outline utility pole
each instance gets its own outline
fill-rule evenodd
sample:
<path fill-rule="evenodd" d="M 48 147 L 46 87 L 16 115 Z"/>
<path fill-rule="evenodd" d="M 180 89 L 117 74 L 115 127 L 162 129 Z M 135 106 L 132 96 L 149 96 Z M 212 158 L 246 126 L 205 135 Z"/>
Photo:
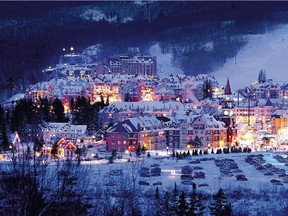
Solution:
<path fill-rule="evenodd" d="M 250 91 L 248 94 L 248 127 L 250 127 L 250 98 L 251 100 L 250 95 Z"/>

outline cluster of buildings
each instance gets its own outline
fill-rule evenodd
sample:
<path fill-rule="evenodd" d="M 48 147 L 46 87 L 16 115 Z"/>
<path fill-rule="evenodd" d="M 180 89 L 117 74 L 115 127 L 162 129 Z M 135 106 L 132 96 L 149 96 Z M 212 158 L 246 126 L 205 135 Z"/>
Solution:
<path fill-rule="evenodd" d="M 66 112 L 70 113 L 70 99 L 76 100 L 78 96 L 84 96 L 93 103 L 102 99 L 109 100 L 109 105 L 98 112 L 98 125 L 102 126 L 93 134 L 88 136 L 87 125 L 75 125 L 60 123 L 48 123 L 43 129 L 43 138 L 46 145 L 50 146 L 55 142 L 70 152 L 78 146 L 96 145 L 99 140 L 105 141 L 106 148 L 109 152 L 114 149 L 121 152 L 128 151 L 133 152 L 140 146 L 148 150 L 179 149 L 194 147 L 211 148 L 238 146 L 247 146 L 258 148 L 268 143 L 254 136 L 257 131 L 263 131 L 262 136 L 273 134 L 278 145 L 286 142 L 288 127 L 287 99 L 288 95 L 288 84 L 268 80 L 262 83 L 254 83 L 250 86 L 239 90 L 233 94 L 228 79 L 225 87 L 221 87 L 213 75 L 199 75 L 194 77 L 181 74 L 175 75 L 174 74 L 157 76 L 157 62 L 156 57 L 139 55 L 139 50 L 130 48 L 128 56 L 120 56 L 116 58 L 109 58 L 98 64 L 79 64 L 63 62 L 54 68 L 48 68 L 46 72 L 54 76 L 48 81 L 31 85 L 25 95 L 35 101 L 40 97 L 45 97 L 49 99 L 58 98 L 62 100 Z M 205 98 L 204 83 L 209 83 L 210 96 Z M 196 138 L 201 141 L 196 147 L 193 142 Z M 252 134 L 249 138 L 248 133 Z"/>

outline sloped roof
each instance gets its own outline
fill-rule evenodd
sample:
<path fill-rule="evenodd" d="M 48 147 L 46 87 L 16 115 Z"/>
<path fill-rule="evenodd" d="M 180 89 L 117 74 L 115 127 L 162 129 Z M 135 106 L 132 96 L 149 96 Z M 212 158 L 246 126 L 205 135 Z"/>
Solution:
<path fill-rule="evenodd" d="M 224 92 L 225 95 L 232 95 L 232 93 L 230 85 L 229 79 L 228 77 L 227 81 Z"/>
<path fill-rule="evenodd" d="M 107 132 L 112 132 L 123 133 L 128 132 L 126 133 L 137 132 L 140 130 L 136 129 L 136 128 L 129 120 L 125 120 L 125 121 L 115 124 L 112 128 L 109 128 Z"/>
<path fill-rule="evenodd" d="M 265 106 L 273 106 L 272 101 L 271 103 L 270 98 L 268 98 L 267 102 L 266 100 Z"/>

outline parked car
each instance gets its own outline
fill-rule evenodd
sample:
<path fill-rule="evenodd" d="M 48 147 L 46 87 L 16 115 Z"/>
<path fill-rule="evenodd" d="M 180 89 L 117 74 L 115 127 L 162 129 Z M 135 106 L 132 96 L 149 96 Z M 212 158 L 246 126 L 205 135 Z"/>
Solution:
<path fill-rule="evenodd" d="M 199 184 L 199 187 L 205 187 L 210 186 L 206 183 L 201 183 L 203 184 Z"/>
<path fill-rule="evenodd" d="M 241 174 L 239 175 L 237 175 L 236 178 L 237 181 L 247 181 L 248 180 L 245 175 Z"/>
<path fill-rule="evenodd" d="M 187 174 L 183 174 L 180 176 L 181 180 L 193 180 L 193 179 L 192 175 Z"/>
<path fill-rule="evenodd" d="M 162 182 L 160 181 L 156 181 L 158 182 L 153 183 L 153 187 L 154 186 L 162 185 Z"/>
<path fill-rule="evenodd" d="M 277 179 L 271 179 L 270 182 L 273 183 L 280 183 L 281 181 Z"/>
<path fill-rule="evenodd" d="M 149 183 L 145 181 L 142 181 L 142 180 L 137 183 L 140 185 L 149 186 Z"/>

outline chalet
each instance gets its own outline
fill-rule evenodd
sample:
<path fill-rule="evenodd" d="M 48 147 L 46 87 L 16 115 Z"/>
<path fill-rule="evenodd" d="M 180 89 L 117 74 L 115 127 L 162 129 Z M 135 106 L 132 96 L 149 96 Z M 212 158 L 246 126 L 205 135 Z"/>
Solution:
<path fill-rule="evenodd" d="M 154 97 L 156 101 L 167 101 L 176 100 L 175 92 L 166 84 L 164 83 L 162 83 L 158 85 L 154 88 L 154 95 L 155 95 Z"/>
<path fill-rule="evenodd" d="M 77 149 L 77 148 L 73 141 L 69 140 L 64 139 L 66 138 L 55 137 L 53 141 L 53 145 L 50 146 L 44 145 L 43 150 L 43 154 L 50 155 L 53 148 L 57 148 L 57 157 L 66 157 L 71 158 L 75 156 L 75 152 Z"/>
<path fill-rule="evenodd" d="M 81 143 L 81 139 L 85 138 L 85 134 L 87 129 L 87 125 L 73 125 L 69 123 L 63 123 L 47 122 L 43 128 L 42 126 L 43 138 L 43 139 L 46 145 L 49 146 L 53 145 L 55 137 L 64 138 L 62 139 L 68 140 L 72 140 L 75 144 Z"/>
<path fill-rule="evenodd" d="M 225 147 L 226 145 L 227 140 L 226 133 L 226 128 L 224 127 L 224 123 L 220 121 L 217 121 L 214 117 L 207 114 L 203 115 L 195 116 L 192 120 L 192 122 L 188 122 L 188 134 L 190 130 L 191 131 L 193 131 L 189 133 L 194 135 L 194 136 L 192 140 L 197 136 L 201 139 L 202 143 L 202 147 L 207 148 L 214 147 L 212 148 Z"/>
<path fill-rule="evenodd" d="M 117 150 L 115 151 L 123 152 L 127 150 L 130 152 L 135 152 L 138 146 L 138 137 L 139 129 L 134 126 L 129 120 L 125 120 L 124 122 L 118 123 L 112 127 L 107 130 L 106 142 L 108 151 Z"/>
<path fill-rule="evenodd" d="M 11 146 L 12 147 L 17 149 L 18 150 L 23 148 L 22 144 L 21 146 L 21 141 L 19 135 L 17 131 L 15 131 L 15 132 L 11 134 L 9 138 L 9 142 Z"/>

